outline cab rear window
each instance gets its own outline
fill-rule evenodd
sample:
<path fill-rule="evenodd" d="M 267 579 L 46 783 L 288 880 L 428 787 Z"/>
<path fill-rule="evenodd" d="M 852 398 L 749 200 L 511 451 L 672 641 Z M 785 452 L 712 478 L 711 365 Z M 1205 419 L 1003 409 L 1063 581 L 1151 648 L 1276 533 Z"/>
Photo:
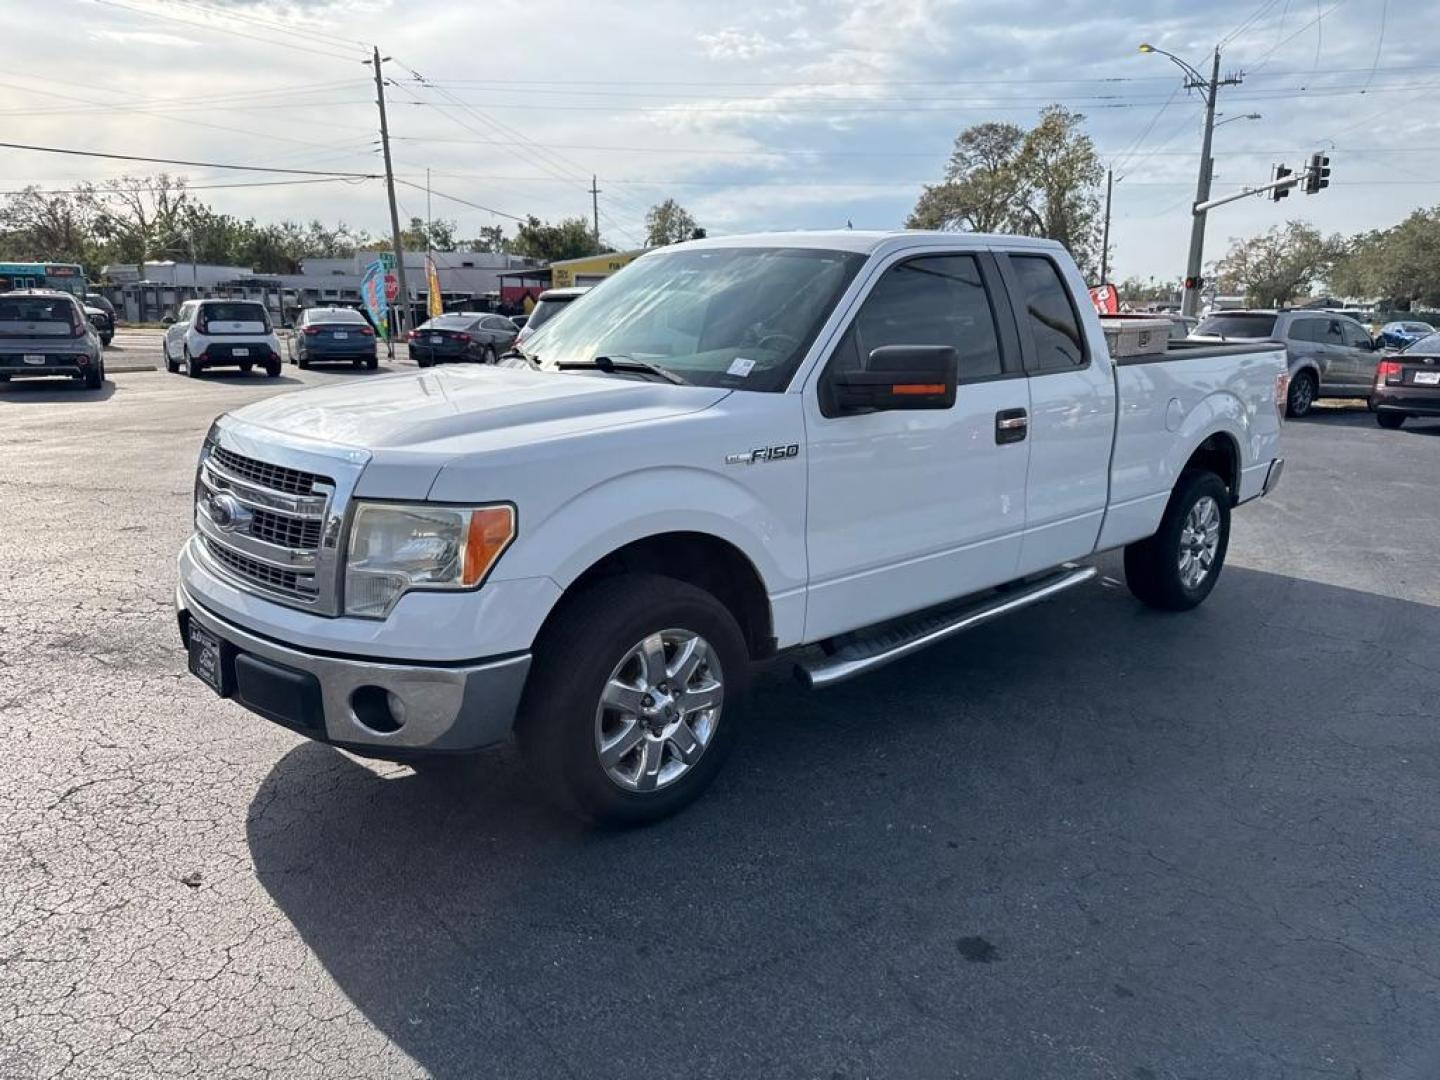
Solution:
<path fill-rule="evenodd" d="M 1210 316 L 1201 321 L 1195 332 L 1198 335 L 1244 338 L 1267 338 L 1273 336 L 1277 317 L 1273 314 L 1255 313 L 1234 313 Z"/>

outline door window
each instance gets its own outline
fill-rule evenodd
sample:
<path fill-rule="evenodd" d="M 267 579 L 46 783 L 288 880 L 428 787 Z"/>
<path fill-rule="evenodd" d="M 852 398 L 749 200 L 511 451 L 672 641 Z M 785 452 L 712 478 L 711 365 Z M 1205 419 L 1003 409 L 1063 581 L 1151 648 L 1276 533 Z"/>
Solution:
<path fill-rule="evenodd" d="M 1332 319 L 1326 322 L 1324 332 L 1320 340 L 1327 345 L 1344 346 L 1345 342 L 1341 321 Z"/>
<path fill-rule="evenodd" d="M 1300 319 L 1291 324 L 1288 336 L 1291 341 L 1319 342 L 1324 338 L 1324 321 L 1316 319 Z"/>
<path fill-rule="evenodd" d="M 1001 353 L 994 312 L 975 257 L 966 255 L 920 257 L 889 268 L 874 286 L 831 358 L 827 372 L 862 370 L 872 350 L 891 345 L 952 345 L 958 353 L 958 378 L 961 383 L 995 377 L 1002 373 Z M 822 408 L 829 381 L 822 381 Z"/>
<path fill-rule="evenodd" d="M 1065 371 L 1085 367 L 1088 361 L 1078 315 L 1072 302 L 1070 293 L 1053 262 L 1044 256 L 1010 255 L 1010 263 L 1015 272 L 1018 284 L 1017 299 L 1021 321 L 1028 325 L 1034 348 L 1034 370 L 1040 372 Z"/>
<path fill-rule="evenodd" d="M 1369 351 L 1373 348 L 1371 338 L 1361 327 L 1353 323 L 1345 322 L 1340 325 L 1344 334 L 1345 344 L 1349 347 Z"/>

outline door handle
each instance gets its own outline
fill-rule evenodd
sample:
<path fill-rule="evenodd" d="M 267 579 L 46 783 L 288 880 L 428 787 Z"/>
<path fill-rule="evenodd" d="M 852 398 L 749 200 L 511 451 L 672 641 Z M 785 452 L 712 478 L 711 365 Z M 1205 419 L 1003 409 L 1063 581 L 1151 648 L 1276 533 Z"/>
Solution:
<path fill-rule="evenodd" d="M 1022 408 L 999 410 L 995 415 L 995 440 L 998 445 L 1022 441 L 1026 438 L 1028 431 L 1028 412 Z"/>

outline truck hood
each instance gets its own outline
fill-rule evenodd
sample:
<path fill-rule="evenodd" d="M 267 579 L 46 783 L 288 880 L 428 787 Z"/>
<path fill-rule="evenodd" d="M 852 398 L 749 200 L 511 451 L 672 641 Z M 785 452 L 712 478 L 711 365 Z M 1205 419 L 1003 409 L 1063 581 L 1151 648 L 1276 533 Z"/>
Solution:
<path fill-rule="evenodd" d="M 243 407 L 231 415 L 238 421 L 298 438 L 375 451 L 425 450 L 445 454 L 464 453 L 467 443 L 502 433 L 507 443 L 577 434 L 619 424 L 667 418 L 706 409 L 729 393 L 723 389 L 655 383 L 608 375 L 563 374 L 519 369 L 456 365 L 413 374 L 352 378 L 341 384 L 278 396 Z"/>

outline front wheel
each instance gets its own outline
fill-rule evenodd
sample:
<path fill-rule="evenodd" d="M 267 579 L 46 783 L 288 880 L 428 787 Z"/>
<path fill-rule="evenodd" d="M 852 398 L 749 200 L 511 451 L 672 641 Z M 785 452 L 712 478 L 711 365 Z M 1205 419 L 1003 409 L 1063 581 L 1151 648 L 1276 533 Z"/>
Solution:
<path fill-rule="evenodd" d="M 1399 429 L 1403 424 L 1406 418 L 1405 414 L 1401 413 L 1386 411 L 1377 411 L 1375 415 L 1378 425 L 1385 429 L 1392 430 Z"/>
<path fill-rule="evenodd" d="M 522 749 L 550 795 L 588 820 L 611 825 L 639 824 L 664 818 L 692 801 L 712 782 L 735 738 L 749 675 L 749 660 L 744 638 L 731 612 L 711 594 L 676 579 L 637 573 L 609 578 L 586 590 L 560 610 L 538 640 L 517 730 Z"/>
<path fill-rule="evenodd" d="M 1203 602 L 1213 588 L 1224 564 L 1230 527 L 1230 495 L 1222 480 L 1211 472 L 1190 470 L 1181 475 L 1155 535 L 1124 548 L 1125 578 L 1132 593 L 1146 605 L 1168 611 L 1188 610 Z"/>

